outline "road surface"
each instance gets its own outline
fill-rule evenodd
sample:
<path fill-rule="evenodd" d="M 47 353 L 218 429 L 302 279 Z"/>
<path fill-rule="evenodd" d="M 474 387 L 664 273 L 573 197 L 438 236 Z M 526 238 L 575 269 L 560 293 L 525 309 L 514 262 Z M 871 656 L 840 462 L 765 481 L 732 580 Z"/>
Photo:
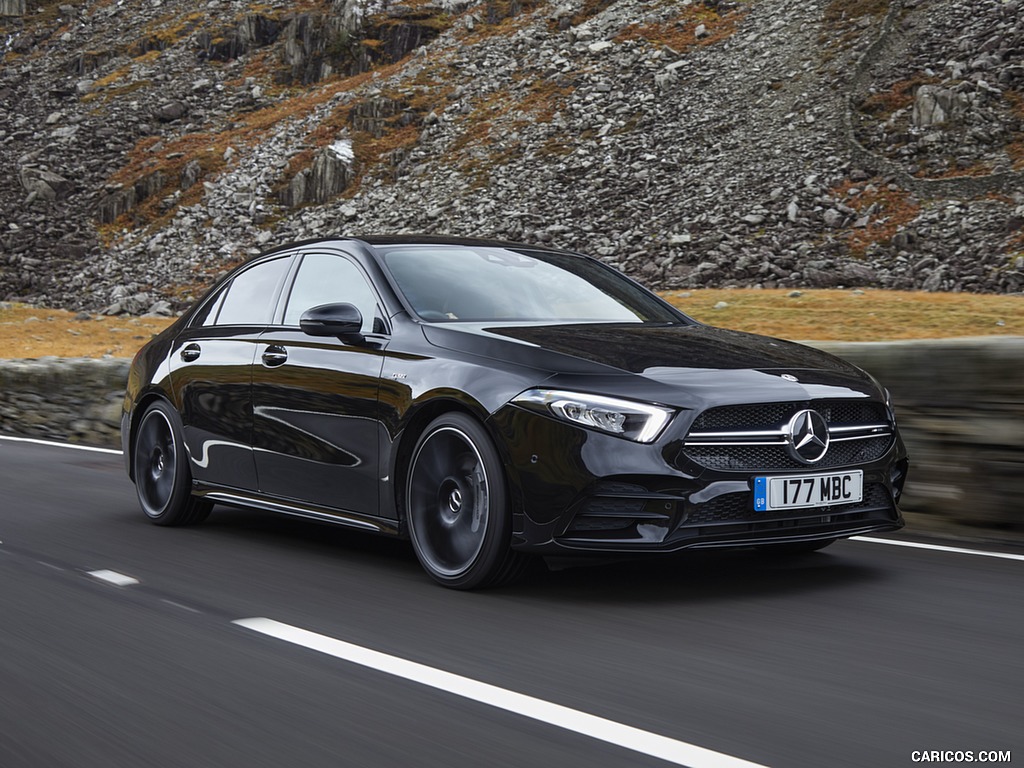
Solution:
<path fill-rule="evenodd" d="M 0 767 L 5 768 L 348 766 L 372 767 L 719 766 L 915 766 L 922 751 L 947 750 L 1024 760 L 1024 559 L 898 547 L 867 541 L 843 542 L 795 561 L 774 562 L 743 553 L 698 554 L 533 573 L 510 589 L 464 594 L 437 587 L 422 573 L 407 543 L 259 512 L 217 507 L 205 525 L 182 529 L 157 528 L 143 518 L 118 456 L 0 439 Z"/>

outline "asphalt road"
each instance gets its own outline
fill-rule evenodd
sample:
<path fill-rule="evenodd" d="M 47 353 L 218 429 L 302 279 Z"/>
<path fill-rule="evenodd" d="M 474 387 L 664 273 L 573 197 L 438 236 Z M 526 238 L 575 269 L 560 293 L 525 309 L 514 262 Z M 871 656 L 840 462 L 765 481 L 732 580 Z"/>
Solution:
<path fill-rule="evenodd" d="M 743 554 L 696 555 L 533 573 L 513 588 L 464 594 L 436 587 L 421 572 L 408 544 L 267 514 L 217 507 L 206 525 L 187 529 L 159 529 L 143 519 L 119 456 L 0 441 L 0 768 L 351 766 L 468 766 L 667 766 L 619 733 L 674 746 L 694 766 L 730 765 L 729 756 L 769 767 L 910 766 L 918 750 L 1007 751 L 1024 763 L 1024 561 L 844 541 L 820 553 L 782 564 Z M 366 666 L 253 631 L 235 620 L 263 617 L 376 652 Z M 442 670 L 437 688 L 398 676 L 390 666 L 429 675 Z M 466 696 L 477 682 L 486 694 L 510 698 L 508 710 Z M 120 587 L 89 574 L 104 569 L 138 580 Z"/>

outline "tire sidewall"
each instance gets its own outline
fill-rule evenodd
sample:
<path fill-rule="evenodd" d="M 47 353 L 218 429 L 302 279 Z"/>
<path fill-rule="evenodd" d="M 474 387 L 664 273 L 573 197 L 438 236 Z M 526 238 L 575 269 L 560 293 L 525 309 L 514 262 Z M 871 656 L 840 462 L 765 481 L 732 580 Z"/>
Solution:
<path fill-rule="evenodd" d="M 159 524 L 175 524 L 187 508 L 191 490 L 191 478 L 187 463 L 188 459 L 183 440 L 180 419 L 175 410 L 161 399 L 148 406 L 139 422 L 137 437 L 143 430 L 148 419 L 162 417 L 170 427 L 174 448 L 174 475 L 171 494 L 167 502 L 161 510 L 152 510 L 143 497 L 138 481 L 139 475 L 144 463 L 139 453 L 139 442 L 136 438 L 133 447 L 133 458 L 138 500 L 143 511 L 152 522 Z"/>
<path fill-rule="evenodd" d="M 454 412 L 439 416 L 429 423 L 417 439 L 404 480 L 403 504 L 407 526 L 417 558 L 426 572 L 437 582 L 451 588 L 468 589 L 484 586 L 496 576 L 508 550 L 511 538 L 511 520 L 504 468 L 492 440 L 486 430 L 475 418 L 462 413 Z M 479 455 L 486 475 L 489 503 L 487 525 L 482 545 L 471 565 L 457 575 L 448 575 L 435 570 L 421 551 L 422 546 L 418 537 L 410 507 L 410 490 L 416 462 L 423 446 L 433 434 L 443 428 L 454 428 L 471 440 Z"/>

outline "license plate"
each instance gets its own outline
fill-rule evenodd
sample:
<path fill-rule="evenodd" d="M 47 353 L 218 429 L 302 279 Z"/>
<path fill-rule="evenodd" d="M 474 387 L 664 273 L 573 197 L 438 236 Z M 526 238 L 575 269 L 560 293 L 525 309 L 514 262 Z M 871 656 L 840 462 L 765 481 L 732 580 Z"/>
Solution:
<path fill-rule="evenodd" d="M 863 497 L 863 472 L 859 470 L 845 472 L 792 476 L 754 477 L 754 499 L 755 511 L 759 512 L 817 507 L 825 507 L 840 504 L 860 502 Z"/>

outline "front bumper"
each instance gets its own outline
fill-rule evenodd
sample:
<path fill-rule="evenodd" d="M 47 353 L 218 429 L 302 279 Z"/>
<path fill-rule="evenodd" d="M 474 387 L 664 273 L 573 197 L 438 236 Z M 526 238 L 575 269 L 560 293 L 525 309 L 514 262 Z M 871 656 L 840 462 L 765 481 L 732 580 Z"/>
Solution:
<path fill-rule="evenodd" d="M 793 475 L 794 471 L 718 471 L 696 465 L 682 453 L 682 435 L 669 433 L 656 443 L 644 445 L 572 425 L 510 405 L 491 418 L 506 454 L 513 514 L 513 548 L 543 554 L 595 552 L 670 552 L 690 548 L 736 547 L 842 538 L 865 533 L 896 530 L 904 525 L 897 505 L 908 467 L 905 449 L 897 433 L 889 450 L 875 461 L 831 469 L 855 468 L 864 471 L 863 500 L 855 503 L 773 512 L 754 511 L 753 477 L 774 474 Z"/>

